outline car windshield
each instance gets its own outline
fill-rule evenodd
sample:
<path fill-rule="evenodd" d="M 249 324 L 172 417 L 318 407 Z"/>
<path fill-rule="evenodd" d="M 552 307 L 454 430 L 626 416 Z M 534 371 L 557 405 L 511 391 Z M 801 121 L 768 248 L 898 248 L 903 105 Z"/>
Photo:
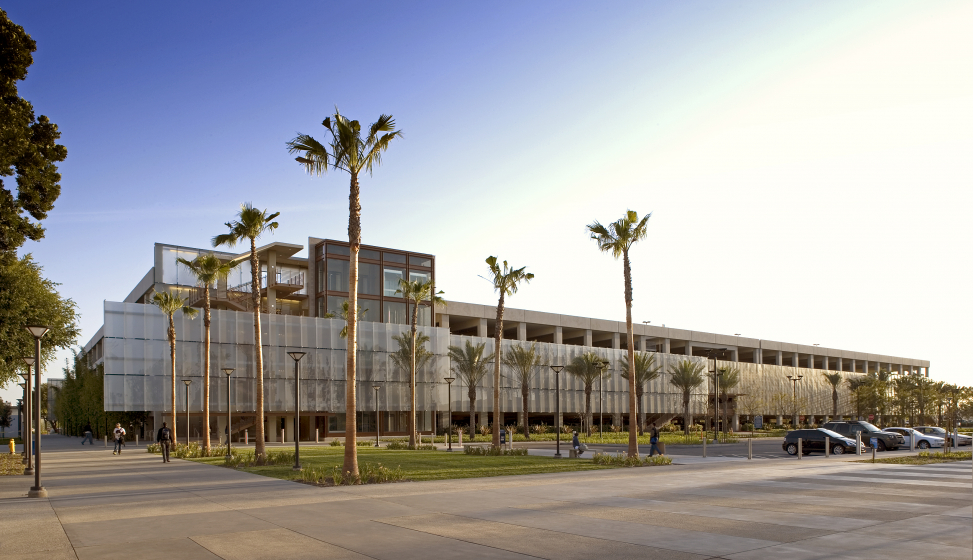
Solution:
<path fill-rule="evenodd" d="M 935 427 L 930 429 L 930 430 L 932 433 L 943 434 L 945 433 L 945 430 L 943 428 Z"/>
<path fill-rule="evenodd" d="M 819 428 L 818 427 L 818 431 L 822 432 L 826 435 L 832 438 L 838 438 L 845 439 L 845 436 L 843 436 L 829 429 Z"/>
<path fill-rule="evenodd" d="M 871 432 L 881 431 L 881 430 L 872 424 L 868 422 L 862 421 L 860 421 L 859 424 L 868 431 Z"/>

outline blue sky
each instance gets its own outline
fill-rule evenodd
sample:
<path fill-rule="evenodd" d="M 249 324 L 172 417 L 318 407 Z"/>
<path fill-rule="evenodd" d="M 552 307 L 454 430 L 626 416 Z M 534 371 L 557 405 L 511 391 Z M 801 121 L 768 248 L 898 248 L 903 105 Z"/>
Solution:
<path fill-rule="evenodd" d="M 967 366 L 971 226 L 968 219 L 973 92 L 968 3 L 843 2 L 565 2 L 147 3 L 14 1 L 3 8 L 38 41 L 38 53 L 20 93 L 59 125 L 70 156 L 61 166 L 63 193 L 47 222 L 46 239 L 26 246 L 82 309 L 83 344 L 101 324 L 102 300 L 121 300 L 151 266 L 152 242 L 204 246 L 244 200 L 282 213 L 275 239 L 303 243 L 308 236 L 347 237 L 347 175 L 308 177 L 283 147 L 299 131 L 322 137 L 320 122 L 335 106 L 366 123 L 391 112 L 405 133 L 363 187 L 364 242 L 435 253 L 440 284 L 450 300 L 495 303 L 489 284 L 478 278 L 490 253 L 528 267 L 538 278 L 509 301 L 509 306 L 612 319 L 624 319 L 620 264 L 599 253 L 585 235 L 585 223 L 616 220 L 626 208 L 652 213 L 649 239 L 634 252 L 635 319 L 676 327 L 929 359 L 934 377 L 970 384 Z"/>

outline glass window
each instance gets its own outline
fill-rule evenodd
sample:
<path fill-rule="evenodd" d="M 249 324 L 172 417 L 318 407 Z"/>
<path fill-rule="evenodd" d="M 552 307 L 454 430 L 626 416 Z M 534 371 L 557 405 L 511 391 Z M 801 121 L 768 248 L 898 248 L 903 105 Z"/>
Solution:
<path fill-rule="evenodd" d="M 384 256 L 385 262 L 400 263 L 404 264 L 407 262 L 406 255 L 399 254 L 386 252 L 385 251 Z"/>
<path fill-rule="evenodd" d="M 419 281 L 424 283 L 430 281 L 431 277 L 431 273 L 422 271 L 410 270 L 409 277 L 410 282 L 414 282 Z"/>
<path fill-rule="evenodd" d="M 315 252 L 316 256 L 322 256 L 324 251 L 324 244 L 319 244 L 316 246 L 316 250 Z"/>
<path fill-rule="evenodd" d="M 324 306 L 324 298 L 317 298 L 317 317 L 323 317 L 325 313 Z"/>
<path fill-rule="evenodd" d="M 350 251 L 349 247 L 337 245 L 329 244 L 327 246 L 327 253 L 337 255 L 350 256 Z"/>
<path fill-rule="evenodd" d="M 327 287 L 328 291 L 348 292 L 348 278 L 350 265 L 349 261 L 328 258 L 327 261 Z"/>
<path fill-rule="evenodd" d="M 420 306 L 418 314 L 417 323 L 420 326 L 431 326 L 431 308 L 428 306 Z M 409 304 L 409 310 L 408 321 L 411 325 L 412 312 L 415 305 Z"/>
<path fill-rule="evenodd" d="M 325 291 L 325 283 L 324 279 L 325 275 L 325 261 L 317 261 L 317 274 L 316 291 L 321 292 Z"/>
<path fill-rule="evenodd" d="M 366 249 L 360 249 L 359 254 L 360 258 L 378 261 L 380 260 L 380 252 L 372 250 Z"/>
<path fill-rule="evenodd" d="M 381 271 L 380 265 L 367 263 L 359 263 L 358 294 L 380 295 Z"/>
<path fill-rule="evenodd" d="M 409 324 L 407 313 L 406 303 L 392 302 L 385 301 L 383 307 L 383 323 L 404 324 Z"/>
<path fill-rule="evenodd" d="M 340 319 L 342 316 L 342 306 L 345 301 L 347 301 L 347 298 L 338 296 L 327 296 L 327 313 L 333 313 L 335 317 Z"/>
<path fill-rule="evenodd" d="M 359 298 L 358 303 L 359 307 L 364 310 L 364 312 L 361 317 L 361 321 L 376 322 L 381 322 L 381 303 L 379 300 L 363 299 Z"/>
<path fill-rule="evenodd" d="M 384 270 L 384 295 L 387 297 L 401 297 L 401 295 L 395 292 L 400 288 L 399 281 L 405 278 L 405 270 L 386 267 Z"/>
<path fill-rule="evenodd" d="M 432 261 L 429 257 L 409 256 L 409 264 L 411 265 L 423 267 L 432 267 Z"/>

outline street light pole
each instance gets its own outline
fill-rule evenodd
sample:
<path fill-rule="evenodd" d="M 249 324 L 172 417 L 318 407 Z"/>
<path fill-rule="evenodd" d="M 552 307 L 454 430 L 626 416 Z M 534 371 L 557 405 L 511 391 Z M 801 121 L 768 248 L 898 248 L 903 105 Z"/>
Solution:
<path fill-rule="evenodd" d="M 31 371 L 31 367 L 34 361 L 34 357 L 25 357 L 21 359 L 28 365 L 26 373 L 21 375 L 25 379 L 24 408 L 22 412 L 24 417 L 22 435 L 22 441 L 24 449 L 24 462 L 25 466 L 24 475 L 33 475 L 33 459 L 31 438 L 33 433 L 31 429 L 32 418 L 31 413 L 32 408 L 31 403 L 32 394 Z"/>
<path fill-rule="evenodd" d="M 788 375 L 787 378 L 792 381 L 793 385 L 792 397 L 792 401 L 794 409 L 792 421 L 792 425 L 793 429 L 797 429 L 796 425 L 798 418 L 796 395 L 796 383 L 803 378 L 803 375 L 795 375 L 797 376 Z"/>
<path fill-rule="evenodd" d="M 562 370 L 564 366 L 558 365 L 552 365 L 551 368 L 555 374 L 556 400 L 555 422 L 556 424 L 556 449 L 555 458 L 561 458 L 560 449 L 560 435 L 561 431 L 560 412 L 559 385 L 559 374 Z"/>
<path fill-rule="evenodd" d="M 373 388 L 375 392 L 375 403 L 376 425 L 376 442 L 375 446 L 376 448 L 380 447 L 380 429 L 379 396 L 379 392 L 380 386 L 376 384 Z"/>
<path fill-rule="evenodd" d="M 231 458 L 231 443 L 230 443 L 232 431 L 231 412 L 231 376 L 234 371 L 234 368 L 222 368 L 223 373 L 227 376 L 227 423 L 226 434 L 227 438 L 226 443 L 227 447 L 226 454 L 226 458 Z"/>
<path fill-rule="evenodd" d="M 190 428 L 189 424 L 190 420 L 189 409 L 189 387 L 192 381 L 191 379 L 185 379 L 183 380 L 186 390 L 186 395 L 185 399 L 186 403 L 186 444 L 188 448 L 190 438 Z"/>
<path fill-rule="evenodd" d="M 34 374 L 34 390 L 37 398 L 31 403 L 33 416 L 31 425 L 34 431 L 34 443 L 33 447 L 34 459 L 34 471 L 35 483 L 28 493 L 29 498 L 46 498 L 48 495 L 41 483 L 41 419 L 40 415 L 41 407 L 41 373 L 40 369 L 41 361 L 41 339 L 49 330 L 49 326 L 29 325 L 27 329 L 35 339 Z"/>
<path fill-rule="evenodd" d="M 297 351 L 288 352 L 288 355 L 295 361 L 295 406 L 294 429 L 295 457 L 295 463 L 292 470 L 301 471 L 299 455 L 299 443 L 300 435 L 299 430 L 300 408 L 299 404 L 300 384 L 300 361 L 305 356 L 305 352 Z"/>
<path fill-rule="evenodd" d="M 600 372 L 599 377 L 599 439 L 603 441 L 603 430 L 604 426 L 603 421 L 603 395 L 604 371 L 611 365 L 606 361 L 601 361 L 597 366 Z"/>
<path fill-rule="evenodd" d="M 452 452 L 451 443 L 451 433 L 452 419 L 451 396 L 451 384 L 456 380 L 453 376 L 444 378 L 448 385 L 448 399 L 447 397 L 449 415 L 447 425 L 447 451 Z"/>

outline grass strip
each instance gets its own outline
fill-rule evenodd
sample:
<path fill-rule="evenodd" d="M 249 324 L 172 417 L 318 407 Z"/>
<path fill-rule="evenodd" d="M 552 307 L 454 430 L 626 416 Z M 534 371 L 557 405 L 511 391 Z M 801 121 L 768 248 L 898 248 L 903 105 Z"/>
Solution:
<path fill-rule="evenodd" d="M 913 456 L 907 456 L 876 459 L 874 463 L 914 465 L 922 465 L 960 461 L 969 461 L 973 456 L 973 452 L 968 451 L 962 452 L 951 452 L 947 454 L 940 452 L 921 452 Z M 865 460 L 854 461 L 860 463 L 873 463 L 871 459 Z"/>

